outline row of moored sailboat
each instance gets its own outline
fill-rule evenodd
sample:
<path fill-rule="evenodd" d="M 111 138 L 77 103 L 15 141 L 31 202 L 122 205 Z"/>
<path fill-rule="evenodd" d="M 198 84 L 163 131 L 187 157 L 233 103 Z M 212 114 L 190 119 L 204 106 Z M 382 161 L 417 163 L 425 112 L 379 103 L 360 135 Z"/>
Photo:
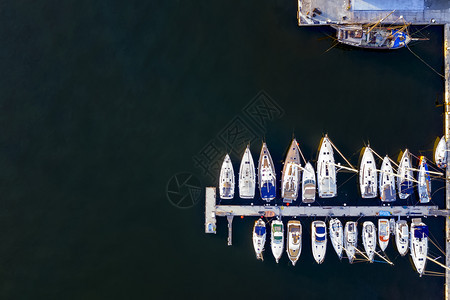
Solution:
<path fill-rule="evenodd" d="M 374 262 L 375 254 L 385 259 L 377 251 L 377 240 L 380 249 L 384 251 L 388 246 L 390 235 L 394 235 L 396 247 L 401 256 L 405 256 L 409 249 L 415 268 L 421 276 L 424 272 L 427 258 L 428 246 L 428 227 L 419 219 L 413 219 L 409 230 L 406 220 L 378 219 L 378 231 L 373 222 L 365 221 L 362 225 L 362 239 L 364 252 L 358 249 L 358 224 L 354 221 L 347 221 L 344 228 L 339 218 L 332 218 L 328 225 L 330 239 L 333 247 L 339 258 L 342 259 L 344 250 L 351 264 L 358 254 L 370 262 Z M 301 222 L 297 220 L 291 220 L 287 223 L 286 246 L 286 253 L 294 266 L 298 260 L 302 250 L 302 240 L 303 234 Z M 325 260 L 327 242 L 327 226 L 325 222 L 317 220 L 311 223 L 311 241 L 313 257 L 319 265 Z M 284 225 L 281 220 L 276 219 L 271 222 L 270 227 L 271 234 L 270 239 L 271 249 L 277 264 L 283 253 L 284 249 Z M 260 217 L 255 223 L 253 230 L 253 243 L 257 259 L 263 260 L 263 253 L 266 240 L 266 224 Z"/>
<path fill-rule="evenodd" d="M 311 203 L 315 201 L 316 191 L 316 185 L 319 197 L 324 198 L 337 197 L 337 182 L 336 175 L 338 170 L 345 169 L 359 172 L 359 185 L 362 198 L 374 198 L 379 196 L 382 201 L 389 202 L 396 200 L 397 190 L 399 199 L 407 199 L 414 191 L 414 187 L 416 183 L 421 203 L 428 203 L 431 198 L 431 179 L 426 157 L 420 156 L 418 169 L 413 169 L 411 155 L 408 149 L 405 150 L 396 170 L 392 167 L 391 160 L 387 155 L 383 158 L 380 169 L 377 168 L 373 150 L 368 145 L 364 150 L 359 169 L 344 166 L 335 162 L 333 144 L 326 135 L 320 143 L 317 165 L 317 175 L 312 164 L 307 161 L 303 167 L 301 160 L 301 152 L 295 137 L 291 143 L 283 166 L 281 182 L 281 196 L 285 202 L 291 203 L 301 197 L 303 203 Z M 262 199 L 269 202 L 277 197 L 277 185 L 275 167 L 266 143 L 263 143 L 258 164 L 258 180 L 260 195 Z M 255 166 L 249 146 L 247 146 L 242 158 L 239 171 L 239 197 L 243 199 L 251 199 L 255 198 L 256 180 Z M 220 199 L 233 199 L 235 191 L 235 177 L 232 163 L 228 153 L 223 162 L 220 174 L 219 183 Z M 435 153 L 435 160 L 438 167 L 446 168 L 447 153 L 445 139 L 441 138 Z M 419 172 L 416 179 L 414 176 L 413 171 Z"/>

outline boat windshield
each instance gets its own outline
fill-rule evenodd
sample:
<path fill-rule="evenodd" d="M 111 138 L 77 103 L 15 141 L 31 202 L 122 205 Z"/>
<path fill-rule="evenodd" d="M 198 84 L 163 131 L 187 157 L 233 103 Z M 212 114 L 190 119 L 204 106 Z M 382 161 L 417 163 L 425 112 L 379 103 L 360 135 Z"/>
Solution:
<path fill-rule="evenodd" d="M 324 241 L 326 236 L 325 235 L 321 236 L 316 235 L 316 241 L 323 242 Z"/>
<path fill-rule="evenodd" d="M 274 232 L 281 232 L 282 230 L 282 225 L 276 224 L 274 224 L 273 227 Z"/>
<path fill-rule="evenodd" d="M 319 234 L 324 234 L 325 232 L 325 227 L 316 227 L 316 233 Z"/>

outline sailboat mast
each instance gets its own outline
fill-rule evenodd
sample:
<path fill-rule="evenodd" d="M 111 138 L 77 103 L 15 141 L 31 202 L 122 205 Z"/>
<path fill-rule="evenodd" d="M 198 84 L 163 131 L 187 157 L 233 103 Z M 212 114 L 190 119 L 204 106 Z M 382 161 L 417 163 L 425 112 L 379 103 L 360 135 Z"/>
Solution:
<path fill-rule="evenodd" d="M 395 10 L 394 10 L 391 12 L 386 16 L 381 19 L 370 28 L 367 33 L 368 34 L 378 25 L 391 15 L 391 14 L 395 12 Z"/>

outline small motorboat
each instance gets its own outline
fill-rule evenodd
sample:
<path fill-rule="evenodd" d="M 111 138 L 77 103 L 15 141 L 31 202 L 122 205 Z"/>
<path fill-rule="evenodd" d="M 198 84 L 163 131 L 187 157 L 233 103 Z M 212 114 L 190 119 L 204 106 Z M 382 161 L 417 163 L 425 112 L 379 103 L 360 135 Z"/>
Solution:
<path fill-rule="evenodd" d="M 284 231 L 283 224 L 281 220 L 273 220 L 271 224 L 271 249 L 274 257 L 277 263 L 278 263 L 280 258 L 281 258 L 284 247 Z"/>
<path fill-rule="evenodd" d="M 447 167 L 447 158 L 448 152 L 447 150 L 445 136 L 442 136 L 435 150 L 435 156 L 434 154 L 436 164 L 439 168 L 443 168 L 443 169 Z"/>
<path fill-rule="evenodd" d="M 382 162 L 381 169 L 380 167 L 379 183 L 380 197 L 383 202 L 391 202 L 396 200 L 395 177 L 395 175 L 390 161 L 388 156 L 385 156 Z"/>
<path fill-rule="evenodd" d="M 422 222 L 420 218 L 412 219 L 410 235 L 410 250 L 412 259 L 415 267 L 421 277 L 424 273 L 427 259 L 428 245 L 428 227 Z"/>
<path fill-rule="evenodd" d="M 324 261 L 325 256 L 326 252 L 327 239 L 326 234 L 326 226 L 325 222 L 321 221 L 313 221 L 311 227 L 312 248 L 313 256 L 317 263 L 320 264 Z"/>
<path fill-rule="evenodd" d="M 258 219 L 255 223 L 253 229 L 253 234 L 252 236 L 253 244 L 257 259 L 263 260 L 263 253 L 266 240 L 266 225 L 264 221 L 262 219 Z"/>
<path fill-rule="evenodd" d="M 327 135 L 322 138 L 321 144 L 319 148 L 319 154 L 317 162 L 317 181 L 319 197 L 324 198 L 331 198 L 337 196 L 336 173 L 336 167 L 334 158 L 334 154 L 331 142 Z"/>
<path fill-rule="evenodd" d="M 386 219 L 379 219 L 378 222 L 378 239 L 379 245 L 382 251 L 385 251 L 386 247 L 387 248 L 389 241 L 390 234 L 389 221 Z"/>
<path fill-rule="evenodd" d="M 360 190 L 362 198 L 373 198 L 377 197 L 377 172 L 375 160 L 371 148 L 367 146 L 362 157 L 360 167 L 359 176 Z"/>
<path fill-rule="evenodd" d="M 407 199 L 413 192 L 413 180 L 414 180 L 411 162 L 410 154 L 407 148 L 403 154 L 403 155 L 399 164 L 398 170 L 397 185 L 399 196 L 400 199 Z"/>
<path fill-rule="evenodd" d="M 267 147 L 266 143 L 263 143 L 260 155 L 258 167 L 259 175 L 259 187 L 262 200 L 269 201 L 273 200 L 276 196 L 276 177 L 275 168 L 269 151 Z"/>
<path fill-rule="evenodd" d="M 428 167 L 425 156 L 420 156 L 419 166 L 418 181 L 418 191 L 419 195 L 420 203 L 427 203 L 430 201 L 431 197 L 431 179 L 429 173 Z"/>
<path fill-rule="evenodd" d="M 311 203 L 315 201 L 316 188 L 316 184 L 314 168 L 310 162 L 308 162 L 305 166 L 303 170 L 302 185 L 302 202 L 305 203 Z"/>
<path fill-rule="evenodd" d="M 357 223 L 353 221 L 349 221 L 345 223 L 344 236 L 344 247 L 348 258 L 350 263 L 354 263 L 353 262 L 355 258 L 355 254 L 357 245 L 358 234 L 357 227 Z"/>
<path fill-rule="evenodd" d="M 396 222 L 395 229 L 395 234 L 396 246 L 398 251 L 401 256 L 405 256 L 408 251 L 409 233 L 407 222 L 404 220 L 399 220 Z"/>
<path fill-rule="evenodd" d="M 220 198 L 223 199 L 233 199 L 234 196 L 235 182 L 234 172 L 231 160 L 228 154 L 226 154 L 221 168 L 219 180 L 219 188 Z"/>
<path fill-rule="evenodd" d="M 299 220 L 290 220 L 287 224 L 287 253 L 289 258 L 293 265 L 294 267 L 300 256 L 302 248 L 302 226 Z"/>
<path fill-rule="evenodd" d="M 249 144 L 247 146 L 242 158 L 239 173 L 239 192 L 240 198 L 245 199 L 253 199 L 255 195 L 256 178 L 255 167 L 253 159 L 251 153 Z"/>
<path fill-rule="evenodd" d="M 370 221 L 365 221 L 363 224 L 362 238 L 365 251 L 370 262 L 372 263 L 374 258 L 374 256 L 376 249 L 376 229 L 374 224 Z"/>
<path fill-rule="evenodd" d="M 336 218 L 334 218 L 329 221 L 329 229 L 330 239 L 334 249 L 338 255 L 339 259 L 342 259 L 343 245 L 344 239 L 343 228 L 342 224 L 340 220 Z"/>
<path fill-rule="evenodd" d="M 300 184 L 301 174 L 301 169 L 300 152 L 298 144 L 295 138 L 294 138 L 291 143 L 283 166 L 281 182 L 282 182 L 281 191 L 281 195 L 284 203 L 291 203 L 298 198 Z"/>

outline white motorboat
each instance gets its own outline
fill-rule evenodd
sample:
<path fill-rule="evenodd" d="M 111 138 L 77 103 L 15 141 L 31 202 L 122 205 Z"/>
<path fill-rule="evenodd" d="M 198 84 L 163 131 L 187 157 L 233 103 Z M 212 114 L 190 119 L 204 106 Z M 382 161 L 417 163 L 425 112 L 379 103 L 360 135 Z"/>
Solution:
<path fill-rule="evenodd" d="M 275 168 L 269 151 L 267 147 L 266 143 L 263 143 L 260 155 L 259 161 L 259 165 L 258 169 L 259 173 L 258 180 L 259 178 L 259 186 L 261 197 L 264 201 L 269 201 L 273 200 L 276 196 L 276 177 Z"/>
<path fill-rule="evenodd" d="M 359 178 L 361 197 L 364 198 L 373 198 L 377 197 L 377 173 L 375 160 L 371 148 L 367 146 L 362 157 L 360 167 Z"/>
<path fill-rule="evenodd" d="M 391 202 L 396 200 L 395 177 L 395 175 L 390 161 L 388 156 L 385 156 L 382 162 L 381 169 L 380 167 L 379 183 L 380 197 L 382 201 L 387 202 Z"/>
<path fill-rule="evenodd" d="M 378 222 L 378 239 L 379 245 L 382 251 L 385 251 L 388 245 L 390 236 L 389 220 L 385 219 L 379 219 Z"/>
<path fill-rule="evenodd" d="M 331 142 L 326 134 L 326 136 L 322 138 L 321 144 L 319 148 L 319 153 L 317 163 L 317 181 L 319 197 L 324 198 L 328 198 L 335 197 L 337 193 L 336 176 L 336 167 L 334 158 L 334 154 Z"/>
<path fill-rule="evenodd" d="M 302 248 L 302 226 L 300 222 L 301 221 L 294 220 L 290 220 L 287 224 L 287 254 L 294 267 L 300 256 Z"/>
<path fill-rule="evenodd" d="M 400 199 L 405 199 L 409 197 L 413 192 L 413 174 L 411 161 L 410 154 L 408 149 L 406 149 L 402 157 L 398 168 L 397 187 Z"/>
<path fill-rule="evenodd" d="M 291 203 L 297 199 L 298 195 L 301 176 L 301 169 L 300 152 L 298 144 L 295 138 L 294 138 L 291 143 L 285 160 L 282 172 L 282 176 L 281 183 L 282 181 L 281 191 L 281 195 L 285 203 Z"/>
<path fill-rule="evenodd" d="M 355 258 L 355 254 L 357 245 L 358 234 L 357 227 L 357 223 L 353 221 L 349 221 L 345 223 L 344 236 L 344 248 L 350 263 L 354 263 L 353 262 Z"/>
<path fill-rule="evenodd" d="M 271 249 L 274 257 L 277 263 L 278 263 L 280 258 L 281 258 L 284 247 L 284 230 L 282 221 L 278 220 L 273 220 L 271 224 Z"/>
<path fill-rule="evenodd" d="M 407 222 L 404 220 L 399 220 L 396 222 L 395 229 L 395 234 L 396 246 L 399 253 L 402 256 L 406 255 L 406 254 L 408 250 L 409 232 Z"/>
<path fill-rule="evenodd" d="M 231 160 L 228 154 L 226 154 L 221 168 L 219 180 L 220 198 L 223 199 L 233 199 L 234 196 L 235 182 L 234 172 Z"/>
<path fill-rule="evenodd" d="M 429 173 L 428 167 L 425 156 L 420 156 L 419 166 L 418 181 L 418 191 L 419 195 L 420 203 L 427 203 L 430 201 L 431 197 L 431 179 Z"/>
<path fill-rule="evenodd" d="M 256 177 L 255 167 L 253 159 L 251 153 L 249 144 L 243 155 L 240 166 L 239 175 L 239 192 L 240 198 L 245 199 L 253 199 L 255 195 Z"/>
<path fill-rule="evenodd" d="M 376 238 L 377 238 L 375 225 L 370 221 L 365 221 L 363 224 L 362 237 L 364 248 L 368 258 L 370 262 L 373 262 L 374 256 L 376 249 Z"/>
<path fill-rule="evenodd" d="M 312 248 L 313 256 L 317 263 L 320 264 L 324 261 L 325 256 L 326 252 L 327 239 L 326 234 L 326 226 L 325 222 L 321 221 L 313 221 L 311 227 Z"/>
<path fill-rule="evenodd" d="M 344 240 L 343 228 L 342 224 L 340 220 L 336 218 L 334 218 L 329 221 L 329 229 L 330 239 L 334 249 L 340 259 L 342 259 L 343 246 Z"/>
<path fill-rule="evenodd" d="M 442 136 L 435 150 L 435 156 L 434 154 L 436 166 L 437 165 L 440 168 L 446 168 L 447 166 L 447 158 L 448 152 L 446 148 L 446 143 L 445 136 Z"/>
<path fill-rule="evenodd" d="M 253 234 L 252 236 L 254 249 L 256 254 L 257 259 L 263 260 L 263 253 L 265 245 L 266 239 L 266 226 L 265 222 L 261 219 L 258 219 L 255 223 L 253 229 Z"/>
<path fill-rule="evenodd" d="M 428 245 L 428 227 L 422 222 L 420 218 L 412 219 L 410 235 L 410 250 L 412 259 L 415 267 L 421 277 L 424 273 L 427 259 Z"/>
<path fill-rule="evenodd" d="M 315 201 L 316 187 L 316 182 L 314 169 L 311 163 L 309 161 L 305 166 L 303 170 L 302 185 L 302 202 L 305 203 L 311 203 Z"/>

